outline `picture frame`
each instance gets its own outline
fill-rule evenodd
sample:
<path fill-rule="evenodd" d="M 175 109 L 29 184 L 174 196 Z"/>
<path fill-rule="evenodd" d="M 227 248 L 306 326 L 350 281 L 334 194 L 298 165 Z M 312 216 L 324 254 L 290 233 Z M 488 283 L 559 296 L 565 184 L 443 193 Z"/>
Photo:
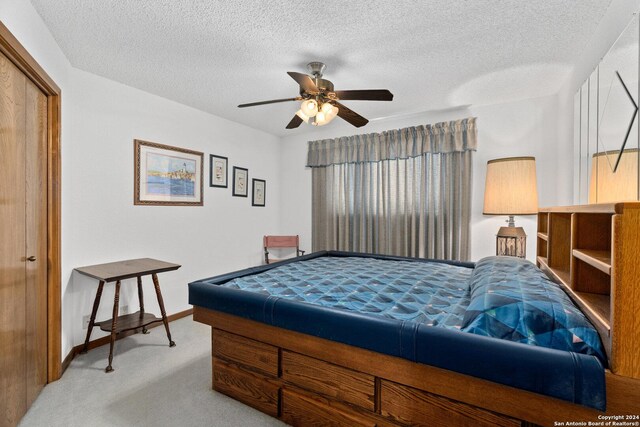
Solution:
<path fill-rule="evenodd" d="M 227 157 L 210 154 L 210 187 L 228 188 L 228 159 Z"/>
<path fill-rule="evenodd" d="M 203 162 L 204 154 L 197 151 L 135 139 L 134 144 L 134 205 L 181 206 L 203 206 Z"/>
<path fill-rule="evenodd" d="M 260 207 L 264 207 L 266 204 L 266 181 L 261 179 L 252 179 L 252 206 Z"/>
<path fill-rule="evenodd" d="M 248 197 L 248 169 L 240 167 L 234 166 L 233 169 L 233 178 L 232 195 L 238 197 Z"/>

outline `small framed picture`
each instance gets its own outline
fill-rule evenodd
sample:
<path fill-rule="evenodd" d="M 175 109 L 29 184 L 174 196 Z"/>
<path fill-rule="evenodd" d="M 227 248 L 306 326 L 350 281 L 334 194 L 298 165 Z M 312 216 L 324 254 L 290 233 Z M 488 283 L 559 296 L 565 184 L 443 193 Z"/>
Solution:
<path fill-rule="evenodd" d="M 203 153 L 187 149 L 134 139 L 134 205 L 187 206 L 203 206 Z"/>
<path fill-rule="evenodd" d="M 210 187 L 215 187 L 228 188 L 228 158 L 211 154 L 210 157 Z"/>
<path fill-rule="evenodd" d="M 252 206 L 256 206 L 263 207 L 265 206 L 266 186 L 266 181 L 259 179 L 252 179 Z"/>
<path fill-rule="evenodd" d="M 234 166 L 233 169 L 233 182 L 232 195 L 239 197 L 248 197 L 248 169 Z"/>

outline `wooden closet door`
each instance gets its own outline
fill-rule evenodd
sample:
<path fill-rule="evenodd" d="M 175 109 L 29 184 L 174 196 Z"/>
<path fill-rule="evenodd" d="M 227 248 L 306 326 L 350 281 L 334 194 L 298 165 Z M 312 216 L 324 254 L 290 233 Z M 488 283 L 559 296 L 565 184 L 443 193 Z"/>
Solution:
<path fill-rule="evenodd" d="M 44 386 L 47 378 L 47 189 L 47 97 L 4 56 L 0 53 L 0 427 L 16 425 Z"/>
<path fill-rule="evenodd" d="M 15 426 L 26 411 L 26 322 L 25 299 L 26 295 L 25 276 L 25 158 L 25 96 L 26 78 L 13 64 L 0 54 L 0 426 Z"/>
<path fill-rule="evenodd" d="M 47 375 L 47 217 L 47 97 L 28 79 L 26 85 L 26 194 L 26 290 L 26 393 L 27 408 L 31 405 L 46 383 Z"/>

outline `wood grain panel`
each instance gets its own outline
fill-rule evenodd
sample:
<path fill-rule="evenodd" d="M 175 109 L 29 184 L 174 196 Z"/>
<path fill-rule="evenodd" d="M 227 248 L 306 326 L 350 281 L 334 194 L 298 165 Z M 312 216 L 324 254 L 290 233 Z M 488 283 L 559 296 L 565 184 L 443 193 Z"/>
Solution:
<path fill-rule="evenodd" d="M 47 111 L 48 125 L 47 170 L 48 175 L 47 194 L 47 256 L 48 270 L 47 274 L 48 302 L 47 318 L 48 326 L 47 334 L 48 338 L 47 347 L 48 355 L 47 366 L 47 379 L 49 383 L 60 378 L 62 374 L 61 331 L 61 260 L 62 256 L 61 245 L 61 129 L 61 101 L 60 90 L 48 92 L 48 100 Z"/>
<path fill-rule="evenodd" d="M 214 357 L 213 360 L 213 389 L 234 398 L 265 413 L 274 417 L 278 417 L 278 403 L 279 385 L 270 381 L 265 377 L 242 370 Z"/>
<path fill-rule="evenodd" d="M 612 258 L 612 306 L 614 307 L 612 323 L 611 368 L 614 373 L 634 378 L 640 379 L 640 263 L 638 257 L 640 253 L 640 207 L 633 208 L 625 206 L 624 215 L 614 215 L 614 238 Z"/>
<path fill-rule="evenodd" d="M 334 408 L 285 388 L 282 391 L 282 412 L 281 419 L 286 423 L 290 425 L 303 427 L 310 426 L 320 427 L 324 426 L 339 427 L 337 426 L 352 427 L 376 427 L 376 422 L 367 420 L 359 416 L 355 413 L 351 413 Z"/>
<path fill-rule="evenodd" d="M 27 366 L 26 380 L 27 394 L 27 406 L 31 405 L 47 381 L 47 98 L 32 82 L 26 81 L 26 88 L 26 242 L 26 257 L 35 256 L 35 262 L 26 262 L 26 344 Z"/>
<path fill-rule="evenodd" d="M 26 390 L 25 381 L 26 365 L 25 340 L 26 336 L 25 311 L 25 110 L 25 96 L 26 78 L 4 55 L 0 54 L 0 425 L 15 426 L 26 411 Z"/>
<path fill-rule="evenodd" d="M 520 426 L 520 421 L 499 415 L 485 410 L 406 386 L 383 380 L 381 384 L 381 414 L 390 418 L 395 421 L 414 426 L 441 426 L 445 427 L 454 426 L 465 427 L 470 425 L 477 426 Z"/>
<path fill-rule="evenodd" d="M 571 248 L 571 213 L 549 213 L 549 220 L 548 261 L 550 267 L 564 272 L 568 275 L 570 270 Z"/>
<path fill-rule="evenodd" d="M 598 421 L 600 412 L 575 404 L 427 365 L 414 363 L 406 360 L 323 339 L 285 330 L 235 316 L 194 306 L 194 320 L 237 334 L 303 354 L 348 368 L 384 378 L 435 394 L 515 418 L 543 425 L 553 425 L 561 413 L 564 419 Z M 640 413 L 640 380 L 624 378 L 607 371 L 605 376 L 607 383 L 607 415 Z"/>
<path fill-rule="evenodd" d="M 611 252 L 609 251 L 592 250 L 582 249 L 573 249 L 573 256 L 590 265 L 609 275 L 611 274 Z"/>
<path fill-rule="evenodd" d="M 179 269 L 181 265 L 149 258 L 141 258 L 94 265 L 75 268 L 78 272 L 104 282 L 111 282 L 149 275 L 153 273 L 157 274 L 163 272 L 171 271 Z"/>
<path fill-rule="evenodd" d="M 353 404 L 372 411 L 374 410 L 375 380 L 374 376 L 348 369 L 316 359 L 283 350 L 282 355 L 282 379 L 298 386 L 336 399 Z"/>
<path fill-rule="evenodd" d="M 274 376 L 278 376 L 278 348 L 257 341 L 216 329 L 212 329 L 212 353 L 214 357 L 219 358 L 238 363 L 253 370 Z"/>
<path fill-rule="evenodd" d="M 540 208 L 538 212 L 545 213 L 559 212 L 570 213 L 578 212 L 583 213 L 608 213 L 612 214 L 618 212 L 618 213 L 623 209 L 624 203 L 602 203 L 600 204 L 579 205 L 567 206 L 560 206 Z"/>

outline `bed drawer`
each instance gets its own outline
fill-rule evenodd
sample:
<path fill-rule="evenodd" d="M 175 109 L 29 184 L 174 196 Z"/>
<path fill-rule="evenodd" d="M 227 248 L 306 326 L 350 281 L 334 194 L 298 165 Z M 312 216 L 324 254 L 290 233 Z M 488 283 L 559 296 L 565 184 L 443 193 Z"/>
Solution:
<path fill-rule="evenodd" d="M 290 425 L 297 426 L 312 426 L 316 427 L 325 426 L 366 427 L 375 427 L 377 423 L 363 419 L 354 413 L 350 413 L 337 409 L 318 401 L 287 389 L 283 387 L 282 394 L 282 409 L 281 420 Z"/>
<path fill-rule="evenodd" d="M 465 427 L 470 425 L 491 427 L 492 426 L 521 426 L 521 422 L 495 413 L 406 386 L 388 381 L 381 380 L 381 414 L 397 422 L 414 426 L 456 426 Z"/>
<path fill-rule="evenodd" d="M 301 388 L 308 390 L 373 411 L 374 410 L 375 378 L 372 376 L 292 352 L 283 351 L 281 360 L 282 366 L 282 379 Z"/>
<path fill-rule="evenodd" d="M 273 382 L 269 379 L 253 373 L 248 372 L 230 365 L 218 359 L 213 358 L 213 386 L 214 390 L 218 391 L 257 409 L 271 416 L 278 417 L 278 397 L 279 385 Z"/>
<path fill-rule="evenodd" d="M 278 374 L 278 348 L 247 338 L 238 335 L 232 334 L 216 329 L 212 329 L 213 356 L 219 358 L 238 363 L 253 370 L 276 377 Z"/>

